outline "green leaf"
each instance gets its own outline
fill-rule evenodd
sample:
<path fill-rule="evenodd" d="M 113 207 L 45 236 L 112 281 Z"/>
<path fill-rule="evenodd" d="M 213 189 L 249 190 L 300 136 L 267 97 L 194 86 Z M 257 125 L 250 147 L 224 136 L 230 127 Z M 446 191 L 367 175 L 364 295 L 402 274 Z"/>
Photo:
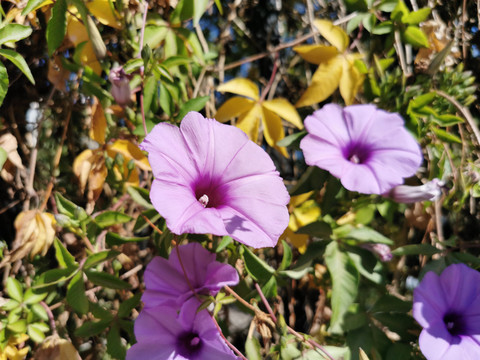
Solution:
<path fill-rule="evenodd" d="M 32 29 L 28 26 L 17 24 L 9 24 L 0 29 L 0 45 L 9 42 L 14 41 L 14 42 L 18 41 L 27 37 L 32 33 Z"/>
<path fill-rule="evenodd" d="M 332 280 L 332 294 L 331 298 L 332 314 L 330 327 L 330 331 L 337 333 L 342 332 L 344 316 L 351 304 L 355 301 L 358 291 L 359 281 L 360 277 L 357 269 L 347 254 L 339 249 L 337 242 L 332 242 L 326 247 L 325 257 L 325 261 Z"/>
<path fill-rule="evenodd" d="M 7 325 L 7 329 L 17 334 L 21 334 L 26 332 L 27 328 L 27 322 L 25 319 L 21 319 L 14 322 L 10 323 Z"/>
<path fill-rule="evenodd" d="M 38 289 L 46 287 L 65 281 L 74 276 L 76 268 L 63 268 L 61 269 L 54 269 L 48 270 L 40 275 L 37 279 L 34 289 Z"/>
<path fill-rule="evenodd" d="M 89 256 L 86 260 L 84 264 L 83 268 L 86 269 L 93 267 L 105 261 L 116 258 L 120 253 L 120 252 L 113 250 L 105 250 L 107 251 L 102 251 Z"/>
<path fill-rule="evenodd" d="M 411 301 L 406 301 L 399 299 L 399 298 L 389 294 L 385 294 L 377 301 L 369 311 L 370 313 L 395 312 L 408 313 L 412 309 L 412 305 Z"/>
<path fill-rule="evenodd" d="M 246 270 L 252 277 L 256 281 L 264 283 L 275 273 L 275 269 L 273 268 L 264 261 L 257 256 L 247 247 L 242 245 L 244 261 Z"/>
<path fill-rule="evenodd" d="M 247 337 L 247 339 L 245 345 L 245 349 L 246 355 L 249 360 L 259 360 L 263 359 L 261 355 L 260 348 L 261 350 L 260 344 L 257 338 L 253 337 Z"/>
<path fill-rule="evenodd" d="M 292 261 L 293 255 L 292 251 L 289 244 L 284 240 L 282 238 L 281 242 L 282 241 L 283 254 L 282 261 L 278 270 L 283 270 L 289 267 Z"/>
<path fill-rule="evenodd" d="M 274 298 L 278 295 L 277 292 L 277 279 L 276 277 L 272 275 L 261 288 L 263 293 L 266 298 Z"/>
<path fill-rule="evenodd" d="M 56 237 L 54 241 L 54 245 L 56 252 L 56 258 L 61 268 L 73 269 L 78 267 L 78 265 L 75 260 L 75 259 L 57 238 Z"/>
<path fill-rule="evenodd" d="M 432 92 L 427 93 L 416 97 L 409 102 L 409 108 L 413 109 L 418 110 L 423 107 L 432 103 L 436 96 L 436 92 L 432 91 Z"/>
<path fill-rule="evenodd" d="M 106 337 L 107 341 L 107 353 L 113 357 L 111 358 L 118 359 L 125 359 L 126 353 L 126 348 L 124 344 L 120 335 L 120 329 L 117 323 L 113 323 Z"/>
<path fill-rule="evenodd" d="M 80 207 L 78 206 L 69 200 L 68 200 L 59 193 L 57 191 L 54 196 L 58 210 L 60 213 L 68 216 L 73 219 L 77 218 L 75 213 L 79 211 L 76 209 Z"/>
<path fill-rule="evenodd" d="M 8 157 L 8 153 L 1 147 L 0 148 L 0 170 L 2 169 L 4 164 L 6 161 Z"/>
<path fill-rule="evenodd" d="M 317 221 L 312 223 L 311 223 L 301 227 L 295 232 L 298 234 L 306 234 L 315 237 L 323 239 L 329 239 L 332 232 L 331 226 L 327 223 L 323 221 Z"/>
<path fill-rule="evenodd" d="M 373 34 L 378 35 L 383 35 L 392 33 L 395 30 L 391 21 L 386 21 L 379 24 L 377 24 L 373 27 L 372 32 Z"/>
<path fill-rule="evenodd" d="M 402 34 L 405 42 L 415 47 L 423 47 L 428 48 L 429 44 L 428 39 L 424 32 L 419 28 L 415 26 L 408 26 Z"/>
<path fill-rule="evenodd" d="M 112 232 L 108 232 L 105 239 L 107 244 L 110 246 L 119 245 L 131 242 L 138 242 L 148 240 L 148 237 L 123 237 L 117 234 Z"/>
<path fill-rule="evenodd" d="M 44 299 L 45 299 L 48 294 L 47 292 L 39 293 L 35 293 L 33 289 L 31 288 L 30 288 L 25 291 L 24 298 L 23 302 L 26 304 L 31 304 L 38 303 Z"/>
<path fill-rule="evenodd" d="M 389 245 L 393 245 L 394 242 L 380 233 L 368 227 L 355 228 L 350 225 L 345 225 L 335 229 L 334 233 L 340 238 L 348 238 L 356 240 L 360 242 L 369 242 L 385 244 Z"/>
<path fill-rule="evenodd" d="M 9 82 L 8 74 L 6 69 L 4 65 L 0 62 L 0 106 L 1 106 L 8 90 Z M 3 163 L 1 167 L 0 165 L 0 170 L 3 165 Z"/>
<path fill-rule="evenodd" d="M 144 107 L 146 112 L 147 112 L 151 111 L 152 103 L 157 96 L 157 82 L 158 82 L 155 76 L 149 76 L 145 79 L 144 84 Z"/>
<path fill-rule="evenodd" d="M 435 247 L 429 244 L 410 244 L 412 245 L 407 245 L 397 248 L 396 249 L 392 251 L 392 254 L 397 256 L 410 255 L 424 255 L 431 256 L 438 253 L 442 252 L 442 250 Z"/>
<path fill-rule="evenodd" d="M 178 55 L 180 56 L 172 56 L 166 59 L 162 62 L 162 65 L 168 69 L 169 68 L 181 65 L 186 65 L 191 63 L 192 62 L 192 58 L 186 56 L 182 56 Z"/>
<path fill-rule="evenodd" d="M 51 17 L 47 24 L 46 35 L 47 44 L 48 50 L 48 54 L 51 56 L 53 53 L 62 43 L 66 33 L 66 23 L 67 5 L 66 0 L 56 0 L 52 8 L 51 13 Z"/>
<path fill-rule="evenodd" d="M 23 289 L 21 283 L 13 277 L 9 277 L 7 280 L 6 285 L 6 289 L 8 294 L 10 298 L 15 300 L 19 302 L 23 302 Z"/>
<path fill-rule="evenodd" d="M 24 16 L 35 10 L 40 7 L 40 5 L 46 0 L 29 0 L 26 6 L 23 10 L 21 14 L 23 16 Z"/>
<path fill-rule="evenodd" d="M 199 97 L 191 99 L 184 103 L 180 109 L 179 113 L 176 117 L 176 119 L 183 119 L 186 114 L 191 111 L 199 111 L 203 109 L 210 98 L 210 96 L 201 96 L 203 97 Z"/>
<path fill-rule="evenodd" d="M 86 322 L 81 326 L 74 331 L 76 332 L 74 332 L 76 336 L 88 338 L 88 337 L 95 336 L 99 334 L 105 330 L 110 324 L 111 323 L 111 319 L 107 319 L 109 320 L 102 320 L 95 322 Z"/>
<path fill-rule="evenodd" d="M 423 8 L 416 11 L 410 13 L 402 18 L 402 22 L 406 24 L 413 25 L 417 25 L 422 22 L 426 20 L 430 14 L 431 10 L 430 8 Z"/>
<path fill-rule="evenodd" d="M 433 121 L 441 126 L 446 127 L 456 125 L 464 122 L 464 119 L 460 118 L 459 116 L 448 114 L 442 114 L 444 115 L 439 115 L 435 117 L 433 117 Z"/>
<path fill-rule="evenodd" d="M 85 284 L 83 278 L 83 271 L 78 271 L 69 283 L 67 288 L 66 299 L 69 304 L 74 310 L 80 314 L 86 314 L 88 310 L 89 306 L 88 300 L 85 291 Z"/>
<path fill-rule="evenodd" d="M 46 321 L 50 320 L 49 319 L 48 315 L 44 307 L 39 303 L 34 303 L 36 304 L 31 305 L 31 309 L 34 314 L 40 319 Z"/>
<path fill-rule="evenodd" d="M 397 22 L 401 22 L 404 16 L 408 15 L 410 12 L 409 10 L 403 1 L 404 0 L 399 0 L 390 15 L 391 19 Z"/>
<path fill-rule="evenodd" d="M 36 326 L 36 324 L 29 324 L 27 328 L 27 333 L 34 342 L 39 343 L 44 342 L 42 341 L 45 339 L 45 335 L 43 330 L 42 332 L 43 327 Z M 48 325 L 46 331 L 48 331 L 49 330 Z"/>
<path fill-rule="evenodd" d="M 118 317 L 122 318 L 123 317 L 125 318 L 130 316 L 132 310 L 140 304 L 141 294 L 142 293 L 138 293 L 126 300 L 122 301 L 119 307 L 118 313 Z"/>
<path fill-rule="evenodd" d="M 303 174 L 295 185 L 291 188 L 289 192 L 291 196 L 299 195 L 308 192 L 312 190 L 319 190 L 323 187 L 325 182 L 328 177 L 328 172 L 317 167 L 313 166 L 307 169 Z"/>
<path fill-rule="evenodd" d="M 127 283 L 115 276 L 105 272 L 99 272 L 91 270 L 86 270 L 85 273 L 88 279 L 89 280 L 96 285 L 103 286 L 108 288 L 117 289 L 127 289 L 131 288 L 131 284 Z"/>
<path fill-rule="evenodd" d="M 153 209 L 153 206 L 150 201 L 149 191 L 145 189 L 138 187 L 134 186 L 130 186 L 127 188 L 127 192 L 136 203 L 146 208 L 147 209 Z"/>
<path fill-rule="evenodd" d="M 454 143 L 462 144 L 462 140 L 457 136 L 450 133 L 442 129 L 438 128 L 432 128 L 432 131 L 436 134 L 439 139 L 447 142 Z"/>
<path fill-rule="evenodd" d="M 28 66 L 28 65 L 22 56 L 16 52 L 12 50 L 6 49 L 0 49 L 0 54 L 12 62 L 18 69 L 24 73 L 24 74 L 33 85 L 35 85 L 35 81 L 31 72 Z"/>
<path fill-rule="evenodd" d="M 288 147 L 290 146 L 294 147 L 299 148 L 299 146 L 300 142 L 307 133 L 306 131 L 301 131 L 287 136 L 282 139 L 276 143 L 277 146 L 284 147 Z"/>
<path fill-rule="evenodd" d="M 170 117 L 173 113 L 174 107 L 171 95 L 167 87 L 161 83 L 160 84 L 160 89 L 159 102 L 160 106 L 165 113 Z"/>
<path fill-rule="evenodd" d="M 113 211 L 105 211 L 94 218 L 95 223 L 99 226 L 99 227 L 104 228 L 115 225 L 129 222 L 133 219 L 132 217 L 121 212 Z"/>
<path fill-rule="evenodd" d="M 232 238 L 229 236 L 223 236 L 221 240 L 218 244 L 215 249 L 215 252 L 218 253 L 225 249 L 227 246 L 233 242 L 233 238 Z"/>

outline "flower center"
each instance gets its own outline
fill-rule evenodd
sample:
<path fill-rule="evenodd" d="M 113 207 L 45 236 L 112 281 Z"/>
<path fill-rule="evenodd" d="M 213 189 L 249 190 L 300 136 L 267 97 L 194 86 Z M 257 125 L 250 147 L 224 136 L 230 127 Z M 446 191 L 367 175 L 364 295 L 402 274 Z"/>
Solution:
<path fill-rule="evenodd" d="M 222 204 L 224 197 L 221 190 L 219 190 L 219 185 L 217 181 L 207 179 L 203 178 L 198 180 L 192 187 L 196 198 L 201 205 L 206 208 L 215 208 Z"/>
<path fill-rule="evenodd" d="M 197 333 L 193 332 L 187 332 L 182 334 L 177 338 L 176 351 L 182 356 L 189 358 L 196 354 L 200 351 L 203 346 L 202 340 Z"/>
<path fill-rule="evenodd" d="M 448 332 L 452 335 L 455 336 L 461 335 L 465 335 L 466 331 L 466 325 L 464 320 L 462 316 L 455 313 L 448 313 L 444 316 L 443 320 Z"/>
<path fill-rule="evenodd" d="M 355 164 L 362 164 L 368 161 L 369 158 L 371 153 L 369 149 L 364 144 L 358 143 L 350 143 L 344 151 L 344 155 L 347 160 Z"/>

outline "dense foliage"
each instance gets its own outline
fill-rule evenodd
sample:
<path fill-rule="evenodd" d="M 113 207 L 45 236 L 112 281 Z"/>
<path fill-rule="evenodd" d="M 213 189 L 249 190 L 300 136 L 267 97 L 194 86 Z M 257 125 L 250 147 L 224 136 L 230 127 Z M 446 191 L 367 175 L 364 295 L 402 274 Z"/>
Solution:
<path fill-rule="evenodd" d="M 197 243 L 215 260 L 237 270 L 238 280 L 212 282 L 192 292 L 218 323 L 222 336 L 211 341 L 231 357 L 226 341 L 249 359 L 424 359 L 418 338 L 429 322 L 415 313 L 413 291 L 425 277 L 424 288 L 446 269 L 441 281 L 454 271 L 450 264 L 464 263 L 458 270 L 476 280 L 480 266 L 480 138 L 476 80 L 480 69 L 480 37 L 477 1 L 448 0 L 174 0 L 7 0 L 0 3 L 0 236 L 3 289 L 0 304 L 0 359 L 124 359 L 141 331 L 133 325 L 140 312 L 156 314 L 147 305 L 147 264 L 176 259 L 183 243 Z M 413 156 L 399 158 L 391 151 L 365 175 L 338 169 L 340 163 L 319 159 L 331 150 L 314 151 L 306 145 L 327 133 L 313 131 L 315 117 L 323 120 L 325 129 L 333 122 L 349 124 L 341 109 L 360 120 L 375 112 L 374 133 L 348 134 L 369 151 L 379 144 L 414 146 Z M 175 220 L 185 193 L 172 191 L 171 201 L 158 200 L 155 184 L 173 182 L 177 172 L 197 206 L 209 211 L 194 225 Z M 206 173 L 219 173 L 217 188 L 231 182 L 224 177 L 261 178 L 260 185 L 226 189 L 221 202 L 194 188 Z M 237 203 L 242 196 L 249 200 L 239 205 L 247 222 L 228 225 L 220 206 Z M 361 176 L 391 175 L 411 160 L 412 165 L 400 177 L 405 185 L 378 182 L 379 187 Z M 234 150 L 235 167 L 218 170 L 207 155 L 224 156 Z M 207 120 L 193 111 L 230 126 L 207 122 L 192 135 L 185 119 Z M 192 171 L 185 162 L 163 164 L 157 159 L 172 158 L 191 151 Z M 211 318 L 202 312 L 189 314 L 192 326 L 200 328 Z M 343 154 L 352 164 L 364 161 L 346 147 L 330 154 Z M 418 288 L 415 303 L 428 299 L 427 291 Z M 396 119 L 395 127 L 384 126 L 383 119 Z M 338 140 L 334 129 L 327 146 Z M 447 313 L 445 324 L 455 323 Z"/>

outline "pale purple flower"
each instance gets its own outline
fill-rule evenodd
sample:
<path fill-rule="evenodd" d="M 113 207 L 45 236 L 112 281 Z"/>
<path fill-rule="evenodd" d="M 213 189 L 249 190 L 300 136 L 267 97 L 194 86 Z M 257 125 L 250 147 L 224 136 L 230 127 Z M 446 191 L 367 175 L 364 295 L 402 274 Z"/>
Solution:
<path fill-rule="evenodd" d="M 386 196 L 391 198 L 395 201 L 401 203 L 413 203 L 423 201 L 434 201 L 442 194 L 442 190 L 446 183 L 438 179 L 434 179 L 424 184 L 419 186 L 398 185 L 389 191 Z"/>
<path fill-rule="evenodd" d="M 305 160 L 308 165 L 316 166 L 329 171 L 332 175 L 340 179 L 343 186 L 348 190 L 368 194 L 383 194 L 394 187 L 403 183 L 404 178 L 414 175 L 422 161 L 422 155 L 420 147 L 413 137 L 404 127 L 403 119 L 397 114 L 378 109 L 373 105 L 354 105 L 343 108 L 334 104 L 328 104 L 305 119 L 305 126 L 309 134 L 302 139 L 300 146 L 304 153 Z"/>
<path fill-rule="evenodd" d="M 209 233 L 220 236 L 227 235 L 238 241 L 255 248 L 275 246 L 279 237 L 287 226 L 289 221 L 287 206 L 289 199 L 289 195 L 272 161 L 266 152 L 253 142 L 239 129 L 233 126 L 222 124 L 213 119 L 206 119 L 198 112 L 189 112 L 182 121 L 180 127 L 165 123 L 157 124 L 140 146 L 149 153 L 149 159 L 155 178 L 151 189 L 150 198 L 155 208 L 166 220 L 168 228 L 175 234 L 192 233 Z"/>
<path fill-rule="evenodd" d="M 128 104 L 131 100 L 131 92 L 129 84 L 131 76 L 127 74 L 122 67 L 118 67 L 110 70 L 109 76 L 109 80 L 112 84 L 111 89 L 111 93 L 115 100 L 119 105 L 124 106 Z"/>
<path fill-rule="evenodd" d="M 194 295 L 190 286 L 194 289 L 197 294 L 212 295 L 216 295 L 221 288 L 226 285 L 236 285 L 239 280 L 238 273 L 232 266 L 216 261 L 216 255 L 203 248 L 199 243 L 190 243 L 178 247 L 181 262 L 179 261 L 177 250 L 173 248 L 168 260 L 161 257 L 156 257 L 148 264 L 144 274 L 145 285 L 146 289 L 142 298 L 145 308 L 151 308 L 160 305 L 181 305 Z M 185 272 L 188 279 L 185 276 Z"/>
<path fill-rule="evenodd" d="M 196 299 L 192 299 L 183 305 L 178 315 L 176 308 L 168 306 L 161 306 L 149 309 L 143 309 L 135 321 L 134 330 L 137 341 L 127 352 L 126 360 L 189 360 L 238 359 L 222 339 L 212 319 L 206 310 L 197 311 L 199 303 Z"/>
<path fill-rule="evenodd" d="M 419 340 L 420 348 L 427 360 L 480 360 L 480 273 L 463 264 L 454 264 L 447 267 L 440 276 L 432 272 L 428 272 L 414 292 L 413 303 L 413 316 L 423 328 Z"/>

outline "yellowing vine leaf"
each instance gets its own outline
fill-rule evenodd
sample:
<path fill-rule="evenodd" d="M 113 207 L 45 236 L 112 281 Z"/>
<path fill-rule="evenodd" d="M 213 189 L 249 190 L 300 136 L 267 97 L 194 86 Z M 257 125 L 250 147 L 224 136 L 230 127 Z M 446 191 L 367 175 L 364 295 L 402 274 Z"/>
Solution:
<path fill-rule="evenodd" d="M 225 83 L 218 86 L 217 91 L 222 92 L 228 92 L 247 97 L 259 101 L 259 91 L 257 85 L 248 79 L 244 78 L 236 78 Z"/>
<path fill-rule="evenodd" d="M 236 126 L 243 130 L 249 137 L 253 141 L 258 141 L 260 123 L 263 128 L 263 134 L 268 144 L 278 150 L 286 157 L 288 156 L 285 148 L 275 145 L 285 136 L 282 122 L 282 118 L 301 130 L 304 126 L 299 115 L 294 106 L 285 99 L 281 98 L 265 101 L 259 98 L 259 90 L 256 84 L 249 80 L 244 78 L 237 78 L 217 87 L 218 91 L 235 93 L 246 97 L 233 97 L 226 101 L 218 110 L 215 117 L 218 121 L 223 122 L 237 118 Z"/>
<path fill-rule="evenodd" d="M 55 237 L 55 219 L 53 215 L 49 213 L 42 212 L 38 210 L 29 210 L 19 213 L 14 222 L 14 226 L 16 230 L 16 235 L 13 243 L 11 252 L 8 255 L 8 262 L 14 262 L 23 258 L 29 253 L 31 258 L 38 254 L 45 255 L 52 244 Z"/>
<path fill-rule="evenodd" d="M 73 171 L 79 180 L 80 190 L 83 194 L 88 183 L 88 189 L 87 198 L 89 202 L 95 201 L 99 196 L 101 194 L 108 171 L 105 163 L 105 159 L 103 149 L 90 150 L 90 149 L 85 150 L 76 157 L 73 164 Z"/>
<path fill-rule="evenodd" d="M 323 37 L 330 43 L 337 48 L 339 52 L 344 52 L 347 48 L 349 44 L 349 39 L 347 34 L 339 27 L 334 25 L 330 21 L 326 20 L 318 20 L 318 19 L 313 22 L 315 26 Z"/>
<path fill-rule="evenodd" d="M 306 250 L 309 236 L 305 234 L 297 234 L 295 233 L 299 228 L 309 224 L 317 220 L 320 215 L 320 209 L 314 200 L 308 200 L 314 192 L 310 192 L 300 195 L 291 197 L 289 206 L 290 218 L 288 227 L 280 238 L 287 239 L 303 254 Z"/>
<path fill-rule="evenodd" d="M 99 22 L 103 24 L 117 29 L 121 29 L 123 27 L 119 21 L 120 16 L 110 5 L 109 0 L 94 0 L 96 1 L 87 2 L 86 5 L 88 9 L 91 13 Z"/>
<path fill-rule="evenodd" d="M 333 46 L 317 45 L 304 45 L 293 48 L 302 58 L 311 63 L 320 65 L 312 77 L 311 84 L 294 106 L 299 107 L 308 106 L 323 101 L 333 94 L 336 89 L 340 87 L 340 93 L 346 105 L 351 105 L 354 101 L 356 95 L 360 89 L 363 82 L 364 76 L 357 69 L 354 62 L 362 56 L 358 53 L 350 54 L 346 52 L 349 44 L 348 35 L 339 27 L 326 20 L 315 20 L 314 24 L 318 29 L 321 35 L 330 42 Z"/>
<path fill-rule="evenodd" d="M 23 343 L 29 339 L 29 336 L 26 334 L 22 334 L 18 335 L 13 335 L 8 338 L 7 344 L 4 349 L 0 349 L 0 360 L 20 360 L 25 359 L 29 351 L 30 350 L 28 346 L 24 347 L 23 346 L 20 350 L 17 346 L 22 343 Z"/>
<path fill-rule="evenodd" d="M 92 120 L 91 126 L 89 134 L 90 138 L 91 138 L 100 144 L 105 144 L 105 137 L 107 125 L 107 122 L 104 111 L 101 105 L 95 97 L 95 102 L 92 111 L 93 111 Z"/>

